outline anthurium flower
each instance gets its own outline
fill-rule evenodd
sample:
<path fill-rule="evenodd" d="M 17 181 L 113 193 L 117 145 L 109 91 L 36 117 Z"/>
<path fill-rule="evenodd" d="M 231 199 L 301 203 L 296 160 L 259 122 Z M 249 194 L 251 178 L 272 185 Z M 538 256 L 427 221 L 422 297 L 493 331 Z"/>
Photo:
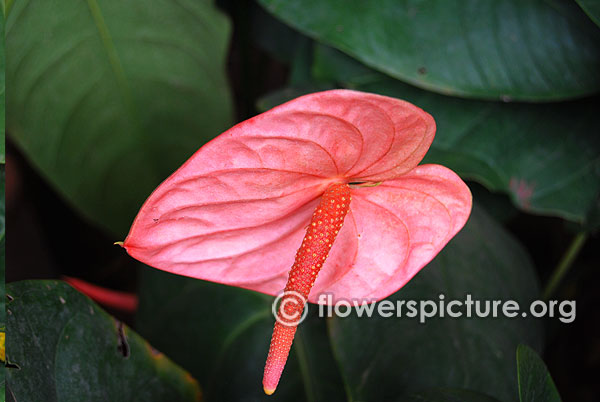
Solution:
<path fill-rule="evenodd" d="M 394 98 L 348 90 L 333 90 L 303 96 L 236 125 L 204 146 L 154 191 L 139 212 L 123 245 L 131 256 L 151 266 L 174 273 L 277 295 L 285 288 L 312 302 L 319 302 L 318 295 L 327 292 L 333 303 L 343 299 L 380 300 L 398 290 L 432 259 L 465 224 L 471 209 L 471 195 L 467 186 L 454 172 L 440 165 L 418 165 L 433 141 L 436 125 L 430 115 L 412 104 Z M 266 393 L 274 392 L 291 345 L 298 320 L 276 323 L 263 383 Z M 279 309 L 279 317 L 303 310 L 302 300 L 295 309 Z"/>

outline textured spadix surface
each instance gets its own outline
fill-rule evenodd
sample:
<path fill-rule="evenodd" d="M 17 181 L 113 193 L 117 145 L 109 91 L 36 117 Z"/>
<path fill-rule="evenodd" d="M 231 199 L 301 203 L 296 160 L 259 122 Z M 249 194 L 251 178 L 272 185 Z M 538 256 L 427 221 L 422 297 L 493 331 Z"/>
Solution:
<path fill-rule="evenodd" d="M 148 265 L 178 274 L 246 288 L 274 295 L 284 288 L 287 276 L 312 214 L 324 190 L 332 183 L 382 183 L 372 187 L 353 187 L 350 211 L 327 260 L 316 281 L 309 300 L 315 302 L 319 293 L 333 292 L 333 300 L 355 298 L 374 300 L 383 298 L 400 288 L 438 253 L 443 247 L 465 224 L 471 209 L 471 194 L 458 175 L 440 165 L 417 166 L 429 148 L 435 133 L 435 122 L 429 114 L 409 103 L 392 98 L 349 90 L 334 90 L 307 95 L 284 104 L 235 126 L 201 148 L 178 170 L 157 188 L 141 209 L 124 244 L 129 254 Z"/>

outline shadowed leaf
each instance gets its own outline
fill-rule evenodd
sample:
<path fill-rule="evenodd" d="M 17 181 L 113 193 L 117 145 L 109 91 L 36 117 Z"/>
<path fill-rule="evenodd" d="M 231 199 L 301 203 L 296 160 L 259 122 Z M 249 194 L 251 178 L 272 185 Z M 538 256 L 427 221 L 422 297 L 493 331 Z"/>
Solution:
<path fill-rule="evenodd" d="M 330 333 L 335 354 L 339 360 L 343 376 L 349 388 L 353 400 L 395 400 L 404 395 L 431 387 L 460 387 L 494 396 L 503 401 L 516 401 L 517 380 L 514 371 L 514 351 L 519 343 L 524 342 L 540 347 L 542 342 L 541 322 L 520 316 L 509 318 L 502 315 L 502 307 L 498 308 L 497 318 L 493 317 L 489 306 L 490 315 L 485 318 L 477 317 L 476 311 L 485 312 L 485 300 L 516 301 L 523 311 L 528 311 L 529 303 L 538 296 L 538 285 L 533 266 L 527 254 L 514 239 L 480 209 L 475 208 L 466 226 L 434 260 L 402 289 L 386 299 L 395 306 L 402 302 L 389 318 L 375 313 L 370 318 L 358 316 L 356 311 L 347 318 L 334 317 L 330 322 Z M 462 313 L 460 317 L 450 317 L 445 308 L 443 317 L 439 314 L 420 323 L 419 314 L 422 300 L 440 306 L 441 294 L 446 307 L 453 300 L 463 304 L 452 307 L 452 312 Z M 482 302 L 478 311 L 476 303 L 471 306 L 471 318 L 468 317 L 467 295 Z M 410 303 L 414 303 L 415 314 L 411 313 Z M 433 307 L 428 306 L 426 311 L 431 312 Z"/>
<path fill-rule="evenodd" d="M 538 401 L 553 402 L 562 402 L 559 394 L 547 368 L 543 361 L 534 350 L 525 345 L 519 345 L 517 349 L 517 368 L 520 402 L 534 402 Z"/>
<path fill-rule="evenodd" d="M 201 396 L 197 382 L 185 371 L 170 361 L 166 356 L 154 349 L 138 335 L 95 305 L 92 301 L 63 282 L 53 281 L 24 281 L 7 284 L 7 293 L 10 297 L 7 304 L 8 318 L 7 360 L 14 367 L 7 369 L 8 389 L 17 401 L 138 401 L 199 401 Z"/>

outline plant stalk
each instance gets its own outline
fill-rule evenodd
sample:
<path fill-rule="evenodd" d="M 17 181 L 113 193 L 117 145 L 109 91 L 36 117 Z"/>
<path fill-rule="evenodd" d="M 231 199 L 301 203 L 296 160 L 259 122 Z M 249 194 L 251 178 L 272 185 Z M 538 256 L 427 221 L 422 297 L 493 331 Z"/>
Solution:
<path fill-rule="evenodd" d="M 587 233 L 581 232 L 575 236 L 566 252 L 565 253 L 554 270 L 543 292 L 542 297 L 544 300 L 548 300 L 554 293 L 564 277 L 577 257 L 587 238 Z"/>

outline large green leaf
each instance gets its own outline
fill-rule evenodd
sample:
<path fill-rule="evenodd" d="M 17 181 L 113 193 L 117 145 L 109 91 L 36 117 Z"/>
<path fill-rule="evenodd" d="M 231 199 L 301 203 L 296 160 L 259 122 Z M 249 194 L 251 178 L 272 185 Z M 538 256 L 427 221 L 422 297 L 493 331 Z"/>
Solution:
<path fill-rule="evenodd" d="M 12 368 L 7 369 L 8 390 L 16 401 L 167 401 L 195 401 L 200 399 L 200 391 L 197 383 L 190 375 L 153 348 L 138 335 L 103 311 L 90 300 L 62 281 L 24 281 L 7 284 L 7 307 L 8 317 L 7 360 Z"/>
<path fill-rule="evenodd" d="M 543 361 L 534 350 L 525 345 L 519 345 L 517 349 L 517 368 L 520 402 L 535 402 L 539 401 L 552 402 L 561 402 L 561 399 L 554 383 Z"/>
<path fill-rule="evenodd" d="M 294 345 L 277 391 L 271 396 L 265 396 L 262 387 L 262 375 L 275 320 L 271 309 L 272 297 L 241 289 L 178 276 L 151 269 L 144 269 L 140 289 L 140 308 L 137 318 L 137 327 L 142 334 L 181 365 L 189 370 L 200 381 L 206 401 L 247 401 L 266 400 L 289 401 L 342 401 L 346 399 L 340 375 L 332 356 L 323 319 L 314 316 L 316 310 L 309 308 L 309 317 L 299 327 Z"/>
<path fill-rule="evenodd" d="M 486 99 L 553 100 L 575 97 L 597 92 L 600 88 L 600 32 L 574 3 L 549 0 L 520 1 L 516 0 L 436 0 L 430 1 L 408 0 L 385 0 L 374 2 L 359 0 L 259 0 L 267 9 L 292 26 L 320 41 L 340 49 L 374 68 L 414 85 L 441 93 Z"/>
<path fill-rule="evenodd" d="M 600 105 L 597 98 L 581 101 L 542 105 L 497 103 L 458 99 L 421 90 L 385 76 L 330 48 L 317 47 L 313 69 L 315 77 L 325 82 L 335 82 L 346 87 L 396 97 L 414 103 L 434 116 L 437 126 L 436 137 L 423 162 L 439 163 L 453 169 L 463 177 L 476 180 L 492 191 L 508 193 L 516 206 L 525 211 L 541 214 L 553 215 L 581 222 L 592 209 L 600 193 L 600 137 L 598 133 L 597 111 Z M 258 104 L 267 109 L 296 95 L 297 90 L 272 95 Z"/>
<path fill-rule="evenodd" d="M 463 304 L 462 317 L 452 318 L 448 316 L 431 318 L 421 325 L 419 318 L 409 318 L 409 311 L 404 305 L 403 316 L 360 318 L 354 313 L 347 318 L 334 317 L 330 322 L 330 333 L 335 351 L 353 400 L 398 400 L 402 394 L 432 387 L 457 387 L 482 392 L 504 401 L 517 400 L 517 382 L 514 373 L 514 352 L 518 344 L 523 342 L 541 347 L 541 322 L 527 318 L 517 317 L 480 318 L 474 315 L 476 305 L 472 306 L 473 318 L 468 318 Z M 529 303 L 538 296 L 538 284 L 530 258 L 516 241 L 481 210 L 476 207 L 465 227 L 438 256 L 402 289 L 387 299 L 392 302 L 430 300 L 438 304 L 442 293 L 446 304 L 452 300 L 465 301 L 468 294 L 474 300 L 515 300 L 527 312 Z M 482 303 L 480 311 L 486 310 Z"/>
<path fill-rule="evenodd" d="M 42 174 L 70 201 L 89 218 L 120 236 L 124 235 L 142 202 L 155 187 L 207 140 L 218 134 L 230 125 L 231 102 L 224 72 L 224 63 L 229 32 L 229 21 L 208 1 L 180 0 L 22 0 L 14 3 L 6 22 L 8 132 Z"/>

